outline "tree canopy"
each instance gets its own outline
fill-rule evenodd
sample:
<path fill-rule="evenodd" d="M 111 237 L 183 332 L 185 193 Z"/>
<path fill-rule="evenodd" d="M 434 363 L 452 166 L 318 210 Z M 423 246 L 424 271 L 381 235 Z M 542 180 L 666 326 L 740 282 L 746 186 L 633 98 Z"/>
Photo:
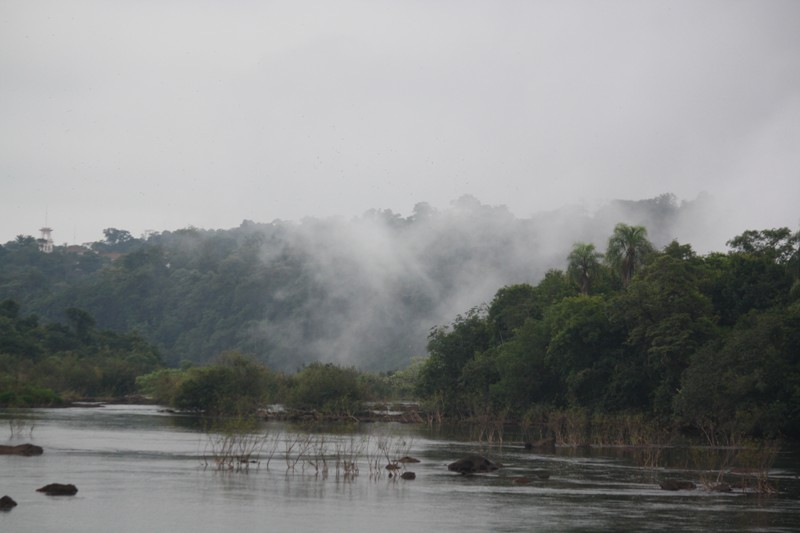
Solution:
<path fill-rule="evenodd" d="M 800 437 L 800 299 L 792 290 L 799 278 L 795 269 L 797 235 L 786 229 L 747 232 L 731 240 L 731 252 L 698 256 L 689 245 L 673 242 L 657 251 L 645 241 L 646 230 L 618 224 L 610 241 L 605 264 L 600 263 L 592 246 L 577 244 L 567 258 L 567 270 L 573 283 L 553 292 L 564 275 L 554 270 L 538 284 L 501 287 L 488 312 L 478 309 L 456 319 L 450 327 L 437 327 L 429 340 L 429 357 L 421 371 L 420 394 L 453 416 L 473 416 L 485 410 L 515 413 L 518 418 L 536 406 L 606 413 L 638 412 L 668 424 L 695 428 L 716 443 L 733 434 Z M 591 295 L 583 275 L 588 263 L 597 271 L 619 271 L 622 284 Z"/>

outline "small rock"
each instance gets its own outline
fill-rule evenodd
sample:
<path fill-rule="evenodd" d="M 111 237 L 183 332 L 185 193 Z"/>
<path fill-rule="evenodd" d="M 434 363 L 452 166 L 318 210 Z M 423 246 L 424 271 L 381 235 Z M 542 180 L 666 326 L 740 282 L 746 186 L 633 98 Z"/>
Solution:
<path fill-rule="evenodd" d="M 462 458 L 448 465 L 448 470 L 458 472 L 462 474 L 470 474 L 491 472 L 497 470 L 500 466 L 483 457 L 478 455 L 473 455 Z"/>
<path fill-rule="evenodd" d="M 418 463 L 421 461 L 420 460 L 413 457 L 408 456 L 404 456 L 396 461 L 396 462 L 406 464 L 414 463 Z"/>
<path fill-rule="evenodd" d="M 66 495 L 69 496 L 74 495 L 79 491 L 75 485 L 71 484 L 52 483 L 35 490 L 38 492 L 42 492 L 47 495 L 56 496 Z"/>
<path fill-rule="evenodd" d="M 10 496 L 4 495 L 0 500 L 0 511 L 7 511 L 18 505 Z"/>
<path fill-rule="evenodd" d="M 12 455 L 29 456 L 42 455 L 44 450 L 40 447 L 29 443 L 14 446 L 4 445 L 0 445 L 0 455 Z"/>
<path fill-rule="evenodd" d="M 532 449 L 551 449 L 555 448 L 555 438 L 550 437 L 531 442 L 524 442 L 524 448 L 529 450 Z"/>
<path fill-rule="evenodd" d="M 416 474 L 413 472 L 408 471 L 403 473 L 400 477 L 405 480 L 412 480 L 416 478 Z"/>
<path fill-rule="evenodd" d="M 684 480 L 680 480 L 668 479 L 669 480 L 664 480 L 659 483 L 662 490 L 674 491 L 683 490 L 694 490 L 696 486 L 693 482 Z"/>

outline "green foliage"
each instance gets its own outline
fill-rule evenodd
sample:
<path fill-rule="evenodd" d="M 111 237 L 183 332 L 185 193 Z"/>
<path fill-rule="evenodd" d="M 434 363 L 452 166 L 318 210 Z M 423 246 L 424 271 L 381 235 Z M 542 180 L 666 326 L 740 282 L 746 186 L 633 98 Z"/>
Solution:
<path fill-rule="evenodd" d="M 729 334 L 705 346 L 693 356 L 692 363 L 683 376 L 681 393 L 675 398 L 676 409 L 684 421 L 701 429 L 711 442 L 727 442 L 731 436 L 750 434 L 773 436 L 784 434 L 797 438 L 800 434 L 800 307 L 795 306 L 789 309 L 763 312 L 753 311 L 743 316 Z"/>
<path fill-rule="evenodd" d="M 5 407 L 25 408 L 34 407 L 48 407 L 59 406 L 63 404 L 63 400 L 50 389 L 45 388 L 30 384 L 26 384 L 17 386 L 5 384 L 0 392 L 0 406 Z"/>
<path fill-rule="evenodd" d="M 184 371 L 185 375 L 176 374 L 164 376 L 154 376 L 150 384 L 162 386 L 166 392 L 162 391 L 167 397 L 172 396 L 172 404 L 179 409 L 201 412 L 213 416 L 251 413 L 275 399 L 281 386 L 280 378 L 257 360 L 238 353 L 232 352 L 223 355 L 218 364 L 205 367 L 194 367 Z M 177 385 L 177 390 L 173 393 L 169 392 L 170 387 Z M 147 380 L 142 384 L 147 385 Z"/>
<path fill-rule="evenodd" d="M 529 318 L 536 316 L 541 316 L 541 306 L 536 306 L 536 289 L 528 284 L 519 284 L 502 288 L 498 290 L 488 310 L 488 320 L 492 328 L 493 340 L 497 343 L 501 343 L 511 339 L 514 335 L 516 330 Z"/>
<path fill-rule="evenodd" d="M 559 379 L 559 388 L 563 395 L 552 400 L 574 406 L 597 406 L 604 397 L 603 385 L 610 377 L 619 346 L 619 336 L 610 321 L 608 305 L 604 298 L 600 297 L 579 296 L 565 299 L 547 309 L 545 319 L 549 337 L 545 358 L 548 366 Z"/>
<path fill-rule="evenodd" d="M 779 264 L 787 264 L 798 259 L 800 252 L 800 232 L 793 233 L 787 228 L 779 228 L 759 231 L 749 230 L 725 243 L 735 252 L 742 254 L 765 257 Z"/>
<path fill-rule="evenodd" d="M 606 253 L 606 257 L 609 263 L 620 275 L 624 288 L 629 285 L 635 272 L 642 266 L 646 258 L 653 250 L 653 246 L 647 239 L 647 230 L 642 226 L 634 226 L 620 223 L 615 226 L 613 234 L 609 239 Z"/>
<path fill-rule="evenodd" d="M 680 246 L 674 243 L 670 247 L 671 253 L 657 254 L 652 261 L 630 285 L 628 289 L 615 299 L 613 319 L 627 331 L 625 349 L 631 359 L 641 361 L 643 386 L 651 391 L 647 406 L 664 415 L 670 413 L 672 397 L 678 389 L 681 375 L 688 366 L 690 355 L 715 336 L 715 318 L 711 300 L 701 292 L 701 269 L 690 250 L 679 251 Z"/>
<path fill-rule="evenodd" d="M 415 390 L 417 382 L 424 360 L 420 357 L 415 357 L 405 369 L 394 371 L 377 373 L 369 372 L 358 372 L 359 389 L 361 390 L 363 399 L 367 401 L 385 402 L 390 401 L 408 401 L 416 399 Z"/>
<path fill-rule="evenodd" d="M 500 288 L 487 313 L 473 311 L 457 318 L 451 326 L 434 328 L 429 339 L 429 355 L 420 372 L 418 392 L 429 405 L 451 416 L 478 417 L 486 413 L 510 413 L 523 420 L 535 413 L 567 413 L 561 422 L 537 415 L 538 424 L 565 441 L 585 439 L 592 424 L 608 426 L 609 415 L 621 421 L 636 415 L 662 427 L 694 427 L 716 444 L 739 442 L 744 435 L 800 437 L 800 302 L 791 294 L 799 280 L 795 270 L 797 235 L 785 229 L 749 232 L 731 241 L 733 252 L 698 257 L 689 245 L 672 242 L 661 251 L 652 251 L 642 228 L 618 225 L 609 244 L 608 260 L 620 270 L 621 286 L 593 296 L 581 273 L 579 257 L 597 258 L 590 246 L 576 246 L 569 258 L 571 281 L 560 271 L 550 271 L 537 286 L 517 285 Z"/>
<path fill-rule="evenodd" d="M 436 327 L 431 331 L 428 341 L 428 350 L 430 355 L 420 373 L 418 392 L 424 396 L 441 395 L 447 399 L 446 412 L 463 412 L 471 394 L 470 384 L 462 379 L 462 369 L 479 353 L 489 348 L 491 337 L 490 329 L 487 322 L 486 313 L 482 310 L 474 308 L 464 316 L 459 316 L 450 327 Z"/>
<path fill-rule="evenodd" d="M 141 394 L 148 397 L 158 403 L 164 405 L 175 405 L 178 392 L 187 374 L 186 370 L 178 369 L 161 368 L 152 372 L 142 375 L 136 377 L 136 383 L 137 391 Z"/>
<path fill-rule="evenodd" d="M 345 414 L 355 412 L 359 407 L 360 403 L 364 397 L 364 392 L 359 381 L 359 373 L 353 368 L 343 368 L 333 364 L 312 363 L 299 371 L 294 377 L 292 385 L 287 402 L 289 406 L 300 409 L 312 409 L 331 414 Z"/>
<path fill-rule="evenodd" d="M 526 410 L 533 404 L 551 404 L 558 393 L 558 379 L 546 360 L 547 346 L 549 336 L 545 323 L 538 319 L 529 319 L 518 329 L 514 338 L 497 349 L 495 364 L 498 377 L 497 382 L 491 385 L 492 395 L 496 408 L 508 407 L 513 411 L 520 412 Z"/>
<path fill-rule="evenodd" d="M 603 256 L 600 252 L 596 251 L 595 245 L 586 243 L 576 243 L 573 248 L 568 257 L 568 267 L 567 272 L 570 278 L 580 289 L 582 294 L 587 295 L 591 292 L 592 285 L 594 281 L 599 275 L 601 271 L 601 260 Z"/>
<path fill-rule="evenodd" d="M 26 404 L 53 405 L 59 396 L 74 397 L 124 396 L 135 391 L 135 376 L 156 369 L 162 363 L 159 353 L 136 333 L 121 334 L 94 328 L 94 319 L 86 312 L 76 308 L 69 308 L 66 313 L 72 327 L 57 323 L 42 324 L 35 315 L 21 317 L 19 305 L 13 301 L 5 301 L 0 306 L 0 381 L 3 385 L 4 402 L 20 402 Z"/>
<path fill-rule="evenodd" d="M 372 211 L 352 220 L 333 219 L 262 223 L 243 221 L 239 227 L 223 230 L 208 230 L 191 227 L 137 238 L 124 228 L 105 228 L 101 240 L 86 247 L 56 246 L 51 254 L 40 253 L 34 237 L 23 236 L 0 247 L 0 300 L 13 299 L 46 322 L 61 322 L 64 308 L 80 308 L 95 318 L 95 328 L 119 332 L 136 331 L 159 349 L 170 367 L 187 358 L 203 365 L 228 349 L 253 354 L 274 369 L 290 372 L 309 362 L 345 355 L 363 370 L 386 371 L 406 366 L 412 357 L 425 351 L 427 328 L 442 321 L 442 312 L 468 293 L 484 292 L 487 279 L 533 281 L 569 251 L 570 242 L 563 242 L 561 214 L 519 220 L 503 207 L 489 207 L 468 196 L 455 201 L 452 209 L 439 211 L 420 203 L 409 218 L 388 211 Z M 612 210 L 640 223 L 653 218 L 664 224 L 653 235 L 666 235 L 679 208 L 669 196 L 646 201 L 617 203 Z M 547 283 L 537 285 L 540 296 L 531 313 L 541 313 L 542 305 L 563 291 L 573 294 L 579 290 L 563 273 L 546 274 Z M 570 226 L 595 243 L 612 220 L 607 217 L 570 214 Z M 604 293 L 604 281 L 593 283 L 592 294 Z M 511 330 L 503 330 L 504 341 Z"/>

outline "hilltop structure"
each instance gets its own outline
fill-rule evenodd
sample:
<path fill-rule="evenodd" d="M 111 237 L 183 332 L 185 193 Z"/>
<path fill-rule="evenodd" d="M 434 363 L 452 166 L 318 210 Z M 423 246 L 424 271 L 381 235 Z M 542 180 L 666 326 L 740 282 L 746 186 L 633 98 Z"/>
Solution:
<path fill-rule="evenodd" d="M 51 235 L 52 229 L 48 227 L 44 227 L 39 230 L 41 233 L 41 237 L 38 242 L 39 242 L 39 250 L 44 253 L 52 253 L 54 248 L 54 243 Z"/>

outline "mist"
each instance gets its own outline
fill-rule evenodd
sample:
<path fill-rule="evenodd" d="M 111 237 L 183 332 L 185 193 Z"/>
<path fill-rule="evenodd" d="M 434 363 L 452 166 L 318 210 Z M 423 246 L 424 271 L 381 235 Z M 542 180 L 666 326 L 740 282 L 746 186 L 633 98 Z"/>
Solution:
<path fill-rule="evenodd" d="M 321 1 L 208 3 L 183 0 L 137 3 L 87 0 L 80 2 L 6 0 L 0 6 L 0 243 L 50 225 L 57 244 L 96 241 L 107 227 L 127 228 L 135 236 L 150 230 L 235 227 L 242 219 L 299 221 L 304 218 L 357 217 L 373 207 L 409 216 L 414 205 L 423 201 L 444 212 L 463 193 L 527 219 L 571 205 L 592 212 L 614 200 L 652 198 L 667 191 L 691 200 L 706 192 L 714 198 L 718 212 L 712 228 L 723 228 L 702 247 L 720 247 L 729 236 L 751 227 L 797 226 L 800 191 L 800 36 L 800 3 L 793 0 L 547 1 L 512 2 Z"/>
<path fill-rule="evenodd" d="M 706 195 L 691 201 L 679 201 L 674 195 L 666 194 L 648 200 L 611 202 L 592 212 L 570 207 L 524 219 L 516 218 L 505 206 L 489 206 L 470 196 L 460 197 L 446 209 L 438 210 L 425 203 L 417 204 L 407 218 L 386 210 L 372 210 L 357 218 L 306 219 L 299 223 L 274 222 L 268 225 L 254 225 L 253 229 L 274 236 L 278 227 L 282 238 L 266 240 L 262 247 L 262 260 L 269 264 L 288 254 L 299 259 L 303 282 L 302 287 L 288 286 L 264 296 L 290 306 L 291 313 L 267 317 L 249 330 L 256 344 L 269 353 L 269 364 L 292 371 L 305 362 L 322 361 L 376 370 L 389 370 L 406 366 L 414 355 L 424 355 L 428 332 L 435 326 L 449 325 L 458 315 L 490 303 L 496 292 L 506 285 L 521 283 L 537 284 L 549 269 L 565 269 L 567 256 L 576 242 L 592 242 L 602 252 L 617 222 L 646 226 L 654 246 L 661 248 L 675 239 L 684 244 L 692 242 L 690 233 L 699 236 L 714 223 L 711 202 Z"/>
<path fill-rule="evenodd" d="M 263 297 L 266 308 L 282 310 L 247 323 L 232 342 L 246 344 L 287 369 L 314 359 L 387 368 L 423 352 L 428 329 L 491 300 L 497 289 L 509 283 L 537 283 L 549 268 L 562 268 L 574 241 L 591 242 L 602 251 L 616 222 L 644 224 L 657 247 L 676 239 L 702 253 L 725 250 L 725 241 L 749 229 L 800 226 L 800 31 L 800 2 L 793 0 L 547 1 L 322 1 L 213 3 L 182 0 L 136 3 L 87 0 L 80 2 L 6 0 L 0 8 L 0 243 L 50 226 L 56 245 L 101 241 L 104 228 L 123 228 L 135 236 L 188 228 L 236 228 L 243 219 L 257 221 L 246 231 L 261 232 L 262 263 L 274 269 L 275 282 Z M 658 205 L 640 203 L 673 192 Z"/>

